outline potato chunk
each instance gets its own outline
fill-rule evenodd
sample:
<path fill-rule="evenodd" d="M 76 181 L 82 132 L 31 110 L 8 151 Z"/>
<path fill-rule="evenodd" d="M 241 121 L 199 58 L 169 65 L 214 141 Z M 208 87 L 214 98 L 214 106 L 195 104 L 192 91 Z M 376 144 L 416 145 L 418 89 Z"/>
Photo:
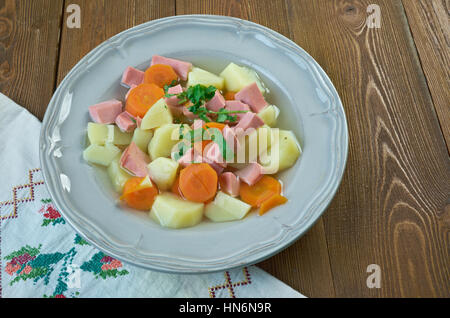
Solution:
<path fill-rule="evenodd" d="M 255 71 L 245 67 L 237 65 L 231 62 L 222 72 L 220 76 L 224 78 L 225 82 L 225 86 L 226 90 L 234 92 L 238 92 L 239 91 L 246 86 L 255 82 L 260 90 L 264 95 L 265 91 L 264 87 Z"/>
<path fill-rule="evenodd" d="M 160 157 L 171 157 L 172 148 L 180 141 L 179 137 L 184 134 L 191 130 L 188 125 L 174 124 L 166 124 L 156 129 L 153 137 L 148 146 L 148 152 L 152 161 Z"/>
<path fill-rule="evenodd" d="M 205 216 L 214 222 L 221 222 L 238 220 L 244 218 L 251 209 L 250 205 L 238 199 L 228 195 L 220 191 L 217 193 L 216 197 L 213 202 L 209 203 L 205 208 Z"/>
<path fill-rule="evenodd" d="M 125 184 L 132 176 L 120 167 L 120 156 L 116 156 L 111 162 L 109 165 L 107 169 L 108 175 L 114 188 L 116 192 L 121 193 Z"/>
<path fill-rule="evenodd" d="M 150 129 L 160 127 L 166 124 L 169 124 L 173 122 L 173 118 L 171 113 L 163 98 L 159 99 L 147 112 L 142 120 L 140 127 L 142 129 Z"/>
<path fill-rule="evenodd" d="M 278 140 L 272 145 L 270 149 L 267 153 L 262 155 L 259 160 L 260 164 L 265 168 L 266 172 L 272 174 L 284 170 L 293 166 L 299 157 L 302 151 L 299 143 L 292 131 L 280 130 Z M 278 157 L 276 152 L 274 147 L 278 147 Z"/>
<path fill-rule="evenodd" d="M 150 212 L 150 217 L 164 227 L 173 228 L 181 228 L 193 226 L 201 222 L 203 216 L 204 204 L 187 201 L 171 193 L 166 192 L 157 196 Z"/>
<path fill-rule="evenodd" d="M 132 133 L 127 132 L 123 132 L 115 125 L 108 125 L 108 136 L 106 142 L 107 143 L 112 143 L 110 144 L 125 146 L 130 144 L 132 139 Z"/>
<path fill-rule="evenodd" d="M 268 105 L 257 114 L 263 121 L 264 123 L 270 127 L 274 127 L 276 125 L 278 116 L 280 112 L 278 108 L 274 105 Z"/>
<path fill-rule="evenodd" d="M 136 128 L 134 131 L 133 136 L 131 141 L 135 143 L 145 154 L 148 150 L 148 146 L 153 136 L 153 131 L 151 130 L 145 130 L 140 128 Z"/>
<path fill-rule="evenodd" d="M 148 169 L 150 177 L 156 184 L 160 190 L 166 190 L 170 189 L 176 177 L 179 165 L 178 162 L 168 158 L 160 157 L 153 161 L 148 165 Z"/>
<path fill-rule="evenodd" d="M 108 137 L 108 125 L 90 122 L 89 121 L 87 128 L 87 133 L 90 144 L 104 145 Z"/>
<path fill-rule="evenodd" d="M 100 145 L 92 144 L 84 150 L 83 155 L 84 160 L 90 163 L 102 165 L 107 167 L 117 155 L 121 152 L 119 148 L 111 144 L 107 143 L 104 146 Z"/>
<path fill-rule="evenodd" d="M 194 67 L 190 73 L 189 72 L 187 86 L 194 86 L 198 84 L 200 84 L 208 87 L 208 86 L 212 85 L 218 89 L 223 89 L 224 85 L 224 79 L 221 77 L 209 72 L 197 67 Z"/>

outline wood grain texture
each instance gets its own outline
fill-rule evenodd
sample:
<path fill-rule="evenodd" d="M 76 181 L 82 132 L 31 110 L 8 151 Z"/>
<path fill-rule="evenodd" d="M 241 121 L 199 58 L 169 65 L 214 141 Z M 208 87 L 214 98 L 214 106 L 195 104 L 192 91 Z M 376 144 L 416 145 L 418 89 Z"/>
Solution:
<path fill-rule="evenodd" d="M 449 0 L 408 1 L 403 0 L 403 5 L 405 9 L 409 24 L 419 56 L 422 68 L 423 68 L 440 123 L 443 134 L 446 141 L 448 150 L 450 151 L 450 48 Z"/>
<path fill-rule="evenodd" d="M 331 297 L 335 295 L 332 277 L 322 219 L 319 219 L 315 226 L 301 239 L 281 253 L 257 265 L 294 288 L 309 297 Z M 285 1 L 279 0 L 239 1 L 241 0 L 225 1 L 219 0 L 211 1 L 189 0 L 176 0 L 176 14 L 211 14 L 232 16 L 252 21 L 268 27 L 288 37 L 292 37 L 287 21 L 288 17 L 287 7 Z"/>
<path fill-rule="evenodd" d="M 80 5 L 81 13 L 81 28 L 77 29 L 76 28 L 70 29 L 64 24 L 62 36 L 57 81 L 59 83 L 75 64 L 86 54 L 101 43 L 116 34 L 134 26 L 151 20 L 173 15 L 175 15 L 175 2 L 171 0 L 132 0 L 128 1 L 116 0 L 105 0 L 101 1 L 85 0 L 66 0 L 65 7 L 72 3 Z M 64 18 L 67 19 L 67 12 Z"/>
<path fill-rule="evenodd" d="M 401 1 L 349 1 L 300 1 L 287 1 L 289 14 L 288 21 L 294 40 L 304 48 L 321 64 L 335 85 L 342 99 L 348 119 L 350 139 L 349 155 L 346 172 L 337 196 L 323 217 L 335 289 L 337 297 L 401 297 L 450 296 L 449 255 L 449 226 L 448 200 L 450 192 L 450 169 L 448 153 L 434 112 L 434 108 L 409 30 Z M 381 289 L 369 289 L 366 285 L 366 269 L 369 264 L 378 264 L 382 268 Z M 380 5 L 382 20 L 380 29 L 368 29 L 365 23 L 367 6 L 373 3 Z"/>
<path fill-rule="evenodd" d="M 41 120 L 53 93 L 56 63 L 59 46 L 59 36 L 62 12 L 62 0 L 44 0 L 22 1 L 7 0 L 0 2 L 0 91 L 18 103 L 24 106 Z"/>

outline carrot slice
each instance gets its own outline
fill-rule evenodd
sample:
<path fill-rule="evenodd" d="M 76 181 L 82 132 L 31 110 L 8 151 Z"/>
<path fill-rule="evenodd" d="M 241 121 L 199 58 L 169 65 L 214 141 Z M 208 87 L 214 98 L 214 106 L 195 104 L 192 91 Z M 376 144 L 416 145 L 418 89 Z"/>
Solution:
<path fill-rule="evenodd" d="M 160 99 L 164 96 L 164 90 L 156 85 L 154 84 L 144 84 L 139 85 L 130 91 L 128 98 L 127 98 L 125 110 L 133 116 L 143 118 L 148 110 Z"/>
<path fill-rule="evenodd" d="M 281 185 L 279 181 L 272 177 L 267 175 L 263 175 L 257 183 L 251 186 L 241 181 L 240 196 L 242 200 L 253 207 L 260 207 L 261 203 L 268 199 L 274 195 L 281 194 Z"/>
<path fill-rule="evenodd" d="M 179 187 L 184 197 L 188 200 L 196 202 L 206 202 L 212 199 L 215 195 L 217 191 L 218 181 L 218 177 L 216 172 L 209 164 L 203 163 L 192 164 L 180 171 Z"/>
<path fill-rule="evenodd" d="M 203 126 L 204 129 L 212 128 L 216 128 L 220 130 L 221 132 L 226 125 L 222 123 L 214 122 L 207 122 L 209 123 L 205 123 Z"/>
<path fill-rule="evenodd" d="M 229 91 L 225 93 L 224 96 L 225 100 L 235 100 L 235 92 L 233 92 Z"/>
<path fill-rule="evenodd" d="M 203 125 L 203 129 L 215 128 L 221 131 L 225 128 L 226 125 L 222 123 L 212 122 L 208 122 Z M 204 153 L 204 150 L 207 145 L 213 141 L 208 139 L 207 139 L 203 139 L 201 145 L 201 153 Z M 194 148 L 195 146 L 196 151 L 199 151 L 200 144 L 199 143 L 195 143 Z M 206 137 L 204 136 L 209 134 L 208 133 L 206 130 L 203 134 L 203 137 Z"/>
<path fill-rule="evenodd" d="M 153 186 L 149 187 L 140 187 L 141 182 L 146 178 L 134 177 L 128 180 L 124 185 L 123 194 L 120 199 L 125 201 L 127 205 L 135 209 L 148 211 L 152 206 L 155 198 L 158 193 L 157 187 L 152 183 Z"/>
<path fill-rule="evenodd" d="M 155 64 L 148 68 L 145 72 L 144 79 L 144 83 L 151 83 L 156 85 L 162 88 L 166 85 L 170 85 L 174 81 L 178 81 L 178 76 L 172 67 L 168 65 L 160 64 Z"/>
<path fill-rule="evenodd" d="M 288 201 L 287 198 L 286 198 L 279 194 L 275 194 L 266 200 L 261 203 L 259 210 L 259 215 L 263 215 L 264 214 L 271 209 L 275 207 L 283 204 L 287 202 Z"/>

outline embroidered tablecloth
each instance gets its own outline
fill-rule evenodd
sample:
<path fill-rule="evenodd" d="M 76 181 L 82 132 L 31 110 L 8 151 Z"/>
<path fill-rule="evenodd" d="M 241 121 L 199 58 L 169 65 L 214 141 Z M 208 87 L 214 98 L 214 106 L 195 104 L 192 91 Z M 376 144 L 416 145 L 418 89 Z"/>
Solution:
<path fill-rule="evenodd" d="M 70 227 L 53 204 L 51 198 L 46 190 L 39 165 L 38 142 L 41 124 L 33 115 L 0 93 L 0 297 L 189 297 L 303 297 L 299 293 L 254 265 L 214 274 L 191 275 L 166 274 L 138 268 L 111 257 L 91 246 Z"/>

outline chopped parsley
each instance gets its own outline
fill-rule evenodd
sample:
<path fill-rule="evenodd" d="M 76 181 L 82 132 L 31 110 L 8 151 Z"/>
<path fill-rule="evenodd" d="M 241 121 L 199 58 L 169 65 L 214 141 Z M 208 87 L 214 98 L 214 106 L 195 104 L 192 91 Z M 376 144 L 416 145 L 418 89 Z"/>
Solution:
<path fill-rule="evenodd" d="M 235 122 L 237 120 L 237 116 L 232 114 L 242 113 L 246 113 L 248 111 L 231 111 L 224 108 L 220 109 L 217 113 L 208 109 L 203 105 L 207 102 L 213 98 L 217 89 L 213 86 L 209 86 L 207 87 L 198 83 L 197 85 L 191 86 L 185 91 L 181 93 L 177 94 L 168 94 L 166 90 L 165 97 L 169 97 L 176 96 L 179 100 L 179 105 L 189 102 L 193 104 L 187 109 L 198 117 L 206 122 L 210 122 L 212 120 L 207 115 L 214 114 L 218 116 L 216 122 L 222 123 L 227 121 L 231 122 Z"/>

